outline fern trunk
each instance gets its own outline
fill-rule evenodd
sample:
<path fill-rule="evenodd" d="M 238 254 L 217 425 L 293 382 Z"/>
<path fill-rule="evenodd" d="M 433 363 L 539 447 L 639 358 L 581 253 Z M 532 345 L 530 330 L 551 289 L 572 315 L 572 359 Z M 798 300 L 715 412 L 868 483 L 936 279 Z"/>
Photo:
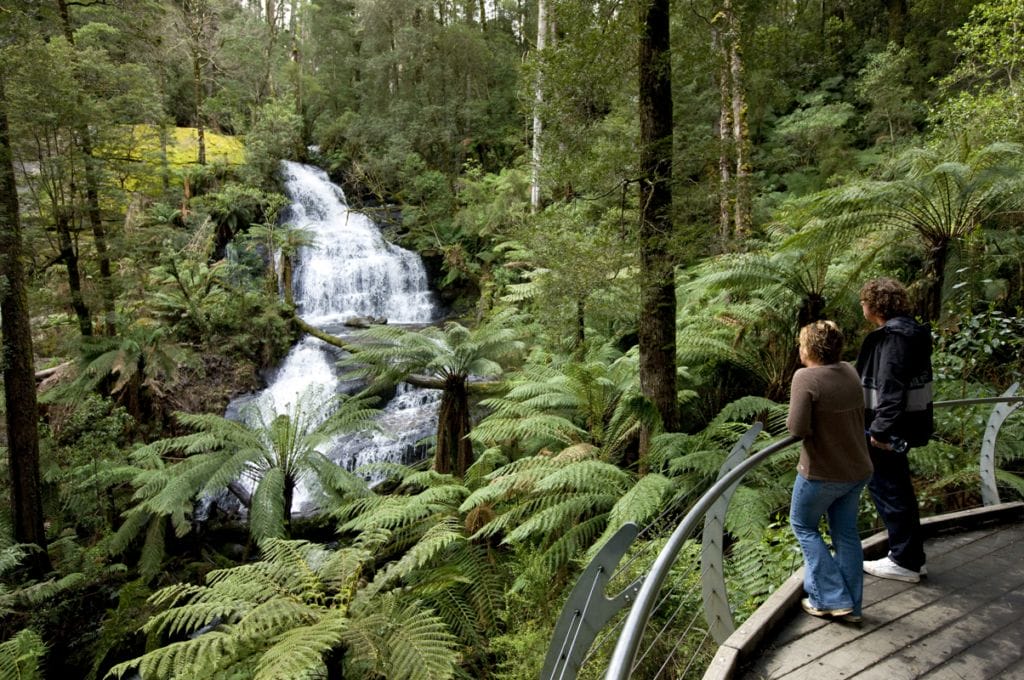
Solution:
<path fill-rule="evenodd" d="M 942 293 L 944 285 L 944 276 L 949 253 L 949 239 L 939 239 L 931 243 L 924 267 L 923 288 L 920 294 L 919 312 L 924 321 L 929 322 L 938 320 L 941 315 Z"/>
<path fill-rule="evenodd" d="M 436 441 L 434 467 L 437 472 L 462 477 L 473 461 L 472 444 L 468 438 L 471 428 L 466 380 L 465 376 L 453 376 L 446 380 L 439 410 Z"/>
<path fill-rule="evenodd" d="M 284 483 L 283 518 L 287 537 L 292 535 L 292 504 L 294 496 L 295 485 L 295 479 L 290 475 L 286 475 Z"/>

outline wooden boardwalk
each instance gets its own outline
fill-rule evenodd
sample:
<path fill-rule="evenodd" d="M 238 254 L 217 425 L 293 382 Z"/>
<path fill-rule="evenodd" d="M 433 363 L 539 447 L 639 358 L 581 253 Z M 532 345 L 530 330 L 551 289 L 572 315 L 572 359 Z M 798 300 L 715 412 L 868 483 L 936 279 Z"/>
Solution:
<path fill-rule="evenodd" d="M 922 519 L 930 576 L 917 585 L 865 576 L 864 622 L 858 625 L 821 620 L 803 613 L 798 602 L 803 596 L 802 569 L 791 576 L 719 648 L 704 675 L 704 680 L 830 679 L 845 678 L 899 680 L 914 678 L 977 680 L 988 678 L 1024 679 L 1024 502 L 1012 502 Z M 867 560 L 883 556 L 887 548 L 885 531 L 863 541 Z"/>
<path fill-rule="evenodd" d="M 1024 524 L 1019 519 L 1014 523 L 983 526 L 958 533 L 940 535 L 926 542 L 929 575 L 917 585 L 865 576 L 864 621 L 859 625 L 825 621 L 802 613 L 792 592 L 784 600 L 784 609 L 778 615 L 763 617 L 772 630 L 758 640 L 756 649 L 748 649 L 736 672 L 721 676 L 751 680 L 829 680 L 848 677 L 860 680 L 908 680 L 914 678 L 943 680 L 1024 679 Z"/>

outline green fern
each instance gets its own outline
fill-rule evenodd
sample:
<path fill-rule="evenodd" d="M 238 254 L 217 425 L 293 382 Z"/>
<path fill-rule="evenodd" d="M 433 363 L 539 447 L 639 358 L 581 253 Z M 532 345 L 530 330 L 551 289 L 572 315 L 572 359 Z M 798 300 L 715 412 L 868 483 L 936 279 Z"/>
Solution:
<path fill-rule="evenodd" d="M 269 415 L 253 409 L 247 413 L 253 424 L 229 420 L 212 414 L 178 414 L 179 421 L 196 432 L 152 443 L 132 453 L 131 465 L 109 472 L 108 479 L 119 482 L 131 471 L 136 503 L 126 514 L 124 523 L 104 544 L 112 555 L 126 551 L 142 533 L 145 537 L 139 569 L 147 579 L 157 575 L 162 559 L 168 523 L 179 538 L 190 532 L 194 502 L 203 495 L 219 492 L 244 477 L 254 480 L 252 496 L 243 499 L 250 507 L 250 533 L 258 540 L 286 537 L 292 509 L 284 504 L 300 478 L 307 475 L 313 476 L 327 506 L 350 496 L 367 496 L 366 483 L 326 458 L 317 448 L 341 432 L 372 428 L 375 411 L 369 407 L 371 397 L 328 396 L 313 390 L 305 392 L 287 414 Z"/>
<path fill-rule="evenodd" d="M 153 605 L 167 607 L 146 624 L 145 631 L 162 639 L 193 635 L 190 639 L 171 642 L 111 669 L 109 676 L 122 677 L 135 668 L 145 678 L 226 678 L 241 668 L 249 669 L 251 678 L 321 678 L 329 661 L 339 656 L 355 677 L 369 677 L 385 671 L 395 678 L 452 677 L 457 658 L 453 638 L 441 620 L 417 603 L 386 594 L 379 597 L 360 594 L 358 585 L 362 572 L 373 562 L 369 552 L 349 549 L 332 552 L 308 542 L 266 539 L 262 561 L 209 574 L 207 586 L 175 585 L 156 592 L 151 599 Z M 358 636 L 353 631 L 372 631 L 372 644 L 352 645 Z"/>
<path fill-rule="evenodd" d="M 42 663 L 47 651 L 46 645 L 40 636 L 30 629 L 23 629 L 14 634 L 10 639 L 0 643 L 0 678 L 23 680 L 41 680 L 45 678 Z"/>
<path fill-rule="evenodd" d="M 511 387 L 505 395 L 482 401 L 492 412 L 478 424 L 470 438 L 491 448 L 513 440 L 519 450 L 531 455 L 546 450 L 561 450 L 578 443 L 589 443 L 601 449 L 606 460 L 615 460 L 634 442 L 642 425 L 654 426 L 658 418 L 651 404 L 640 394 L 635 352 L 625 355 L 607 346 L 592 347 L 582 360 L 527 365 L 511 379 Z M 548 357 L 540 356 L 533 361 L 547 361 Z"/>

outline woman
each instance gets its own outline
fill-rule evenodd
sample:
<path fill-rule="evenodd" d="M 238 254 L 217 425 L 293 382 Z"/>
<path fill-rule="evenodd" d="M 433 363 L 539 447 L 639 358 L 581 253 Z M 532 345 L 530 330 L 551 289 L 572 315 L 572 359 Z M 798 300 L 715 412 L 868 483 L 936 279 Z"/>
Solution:
<path fill-rule="evenodd" d="M 873 472 L 864 432 L 864 401 L 859 377 L 853 366 L 839 360 L 843 342 L 842 332 L 834 322 L 823 320 L 805 326 L 799 333 L 799 355 L 804 368 L 797 370 L 792 381 L 790 406 L 787 424 L 789 432 L 803 439 L 790 510 L 790 524 L 803 552 L 805 564 L 804 587 L 808 597 L 802 600 L 803 609 L 811 615 L 857 622 L 861 620 L 863 581 L 863 555 L 857 525 L 860 493 Z M 821 516 L 826 516 L 835 554 L 831 554 L 819 530 Z"/>

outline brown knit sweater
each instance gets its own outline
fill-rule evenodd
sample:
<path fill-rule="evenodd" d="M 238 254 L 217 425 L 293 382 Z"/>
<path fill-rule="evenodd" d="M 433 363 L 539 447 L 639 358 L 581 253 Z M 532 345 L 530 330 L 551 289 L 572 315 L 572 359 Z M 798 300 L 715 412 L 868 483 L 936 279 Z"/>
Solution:
<path fill-rule="evenodd" d="M 872 471 L 864 430 L 864 399 L 859 377 L 854 368 L 845 361 L 832 364 L 801 368 L 793 376 L 787 426 L 790 433 L 803 438 L 798 468 L 799 473 L 808 479 L 827 481 L 857 481 L 867 478 Z"/>

